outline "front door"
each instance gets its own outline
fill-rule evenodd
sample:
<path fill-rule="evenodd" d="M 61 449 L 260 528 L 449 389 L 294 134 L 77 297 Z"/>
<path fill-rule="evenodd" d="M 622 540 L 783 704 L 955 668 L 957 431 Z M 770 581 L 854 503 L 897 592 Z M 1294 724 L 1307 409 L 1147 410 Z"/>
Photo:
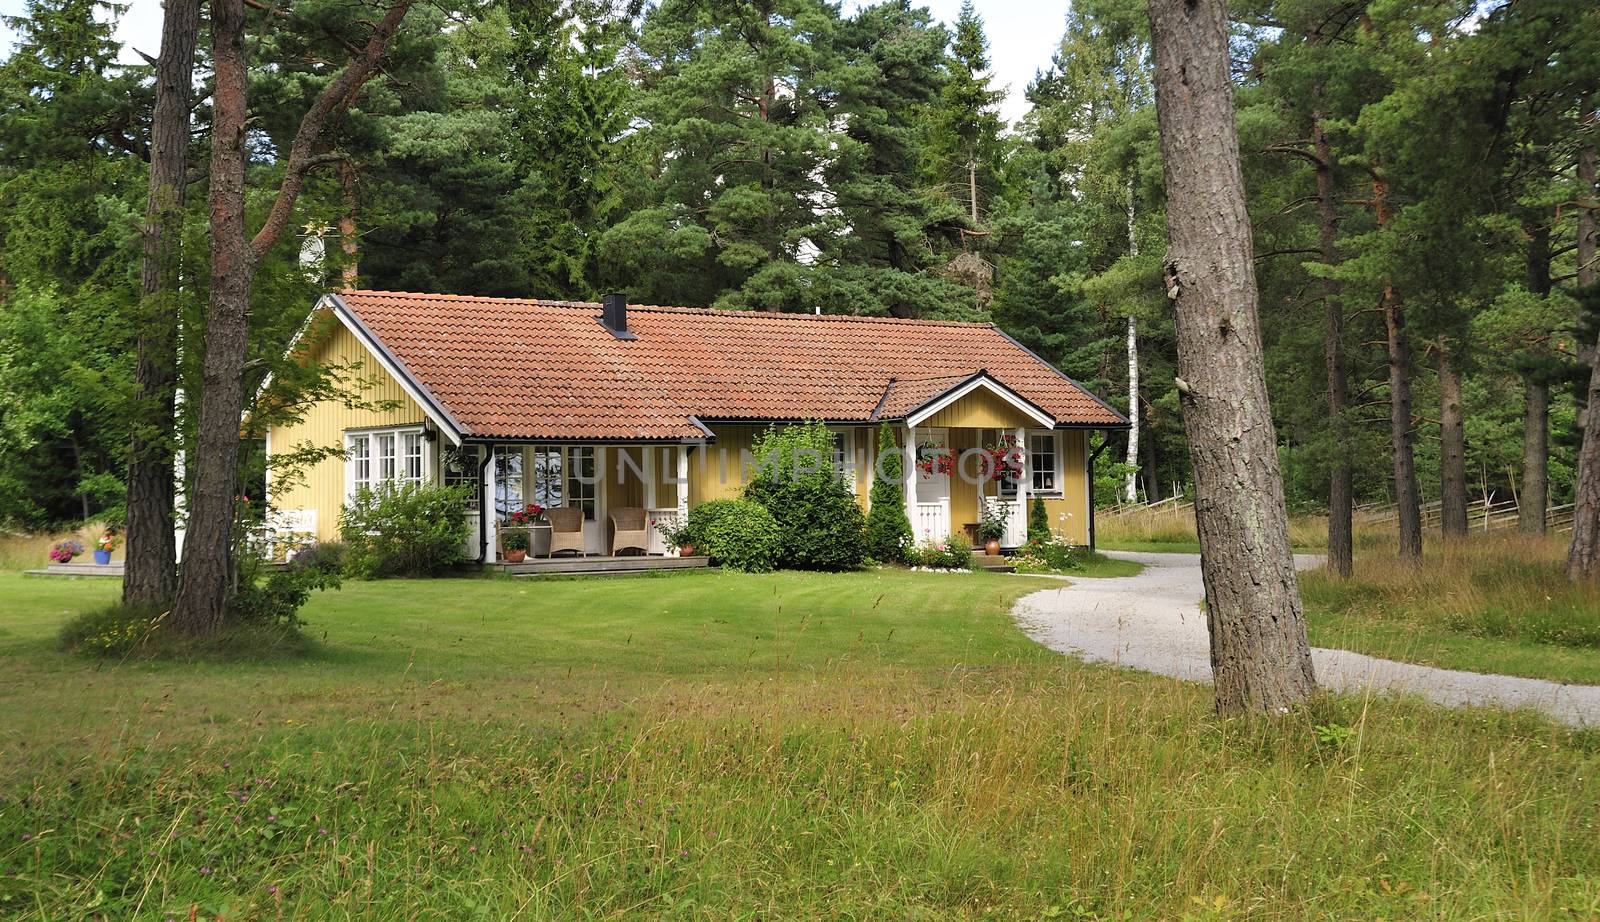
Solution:
<path fill-rule="evenodd" d="M 916 489 L 916 539 L 941 541 L 950 535 L 950 475 L 938 459 L 950 453 L 948 428 L 918 430 L 918 463 Z"/>

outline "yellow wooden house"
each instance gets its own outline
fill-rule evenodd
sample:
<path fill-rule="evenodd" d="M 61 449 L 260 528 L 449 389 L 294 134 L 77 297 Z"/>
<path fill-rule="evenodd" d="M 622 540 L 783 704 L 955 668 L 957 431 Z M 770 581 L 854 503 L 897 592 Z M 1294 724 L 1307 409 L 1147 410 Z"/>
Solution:
<path fill-rule="evenodd" d="M 599 304 L 343 290 L 321 298 L 297 346 L 309 360 L 344 366 L 359 399 L 328 400 L 309 407 L 298 422 L 267 431 L 268 495 L 276 528 L 327 541 L 337 537 L 340 509 L 354 489 L 388 483 L 469 484 L 473 497 L 469 558 L 495 562 L 506 516 L 530 503 L 582 509 L 587 552 L 608 553 L 608 510 L 643 507 L 653 521 L 680 518 L 696 503 L 738 495 L 760 462 L 750 454 L 754 437 L 767 426 L 822 420 L 837 434 L 836 463 L 846 470 L 863 508 L 879 466 L 878 432 L 887 423 L 906 458 L 902 488 L 915 537 L 936 539 L 976 528 L 984 503 L 1007 520 L 1005 546 L 1023 543 L 1030 501 L 1042 497 L 1053 532 L 1071 543 L 1093 545 L 1091 433 L 1128 425 L 1120 413 L 992 325 L 888 318 L 802 315 L 631 305 L 614 295 Z M 304 470 L 287 471 L 285 460 L 304 447 L 341 449 Z M 651 553 L 674 553 L 653 537 Z"/>

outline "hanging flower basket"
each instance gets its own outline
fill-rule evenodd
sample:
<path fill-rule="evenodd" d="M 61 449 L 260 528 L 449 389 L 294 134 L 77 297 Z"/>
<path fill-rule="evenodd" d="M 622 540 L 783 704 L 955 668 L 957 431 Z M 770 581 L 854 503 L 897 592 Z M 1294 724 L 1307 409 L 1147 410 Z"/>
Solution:
<path fill-rule="evenodd" d="M 936 473 L 947 476 L 956 472 L 956 459 L 954 453 L 947 447 L 930 441 L 918 444 L 916 466 L 922 473 L 930 476 Z"/>

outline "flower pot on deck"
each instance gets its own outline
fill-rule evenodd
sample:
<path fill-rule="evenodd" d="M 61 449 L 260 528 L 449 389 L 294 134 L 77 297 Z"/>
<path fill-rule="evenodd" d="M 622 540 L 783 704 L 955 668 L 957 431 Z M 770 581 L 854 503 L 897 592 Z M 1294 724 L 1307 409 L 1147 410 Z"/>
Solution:
<path fill-rule="evenodd" d="M 506 562 L 514 564 L 521 563 L 526 559 L 527 554 L 527 550 L 506 550 L 505 555 Z"/>
<path fill-rule="evenodd" d="M 111 551 L 98 549 L 93 551 L 95 563 L 99 565 L 108 565 L 111 560 Z"/>
<path fill-rule="evenodd" d="M 695 546 L 692 544 L 684 544 L 679 547 L 679 554 L 683 557 L 690 557 L 694 556 L 695 550 Z"/>
<path fill-rule="evenodd" d="M 997 556 L 1000 554 L 1001 546 L 999 539 L 990 538 L 985 545 L 985 550 L 988 556 Z"/>

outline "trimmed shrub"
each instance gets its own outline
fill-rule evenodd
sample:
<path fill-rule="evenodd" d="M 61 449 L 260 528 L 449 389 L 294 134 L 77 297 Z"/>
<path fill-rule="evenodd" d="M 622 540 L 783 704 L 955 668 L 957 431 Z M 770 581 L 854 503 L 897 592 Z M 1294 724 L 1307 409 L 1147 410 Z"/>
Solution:
<path fill-rule="evenodd" d="M 1055 572 L 1079 569 L 1082 564 L 1082 555 L 1088 548 L 1079 548 L 1052 538 L 1044 540 L 1031 540 L 1011 558 L 1018 572 Z"/>
<path fill-rule="evenodd" d="M 1047 542 L 1052 540 L 1052 533 L 1049 526 L 1048 514 L 1043 499 L 1036 495 L 1031 502 L 1027 533 L 1027 539 L 1029 543 L 1040 542 Z"/>
<path fill-rule="evenodd" d="M 696 506 L 689 513 L 688 532 L 699 553 L 704 553 L 725 568 L 747 572 L 769 572 L 775 568 L 781 547 L 781 535 L 779 523 L 764 506 L 748 500 L 712 500 Z"/>
<path fill-rule="evenodd" d="M 903 458 L 895 443 L 893 429 L 884 423 L 878 432 L 878 453 L 881 460 L 870 491 L 870 506 L 865 525 L 865 553 L 867 557 L 882 562 L 905 562 L 914 542 L 905 503 Z"/>
<path fill-rule="evenodd" d="M 834 435 L 820 421 L 769 429 L 756 438 L 753 451 L 758 467 L 745 489 L 745 498 L 763 505 L 778 522 L 781 532 L 780 564 L 786 567 L 804 570 L 839 571 L 857 568 L 865 557 L 864 516 L 841 472 L 833 466 Z"/>
<path fill-rule="evenodd" d="M 386 486 L 376 491 L 363 486 L 341 511 L 340 530 L 346 546 L 347 570 L 356 577 L 368 579 L 395 576 L 439 575 L 465 560 L 463 547 L 468 537 L 466 514 L 471 488 L 407 484 L 400 487 Z"/>

